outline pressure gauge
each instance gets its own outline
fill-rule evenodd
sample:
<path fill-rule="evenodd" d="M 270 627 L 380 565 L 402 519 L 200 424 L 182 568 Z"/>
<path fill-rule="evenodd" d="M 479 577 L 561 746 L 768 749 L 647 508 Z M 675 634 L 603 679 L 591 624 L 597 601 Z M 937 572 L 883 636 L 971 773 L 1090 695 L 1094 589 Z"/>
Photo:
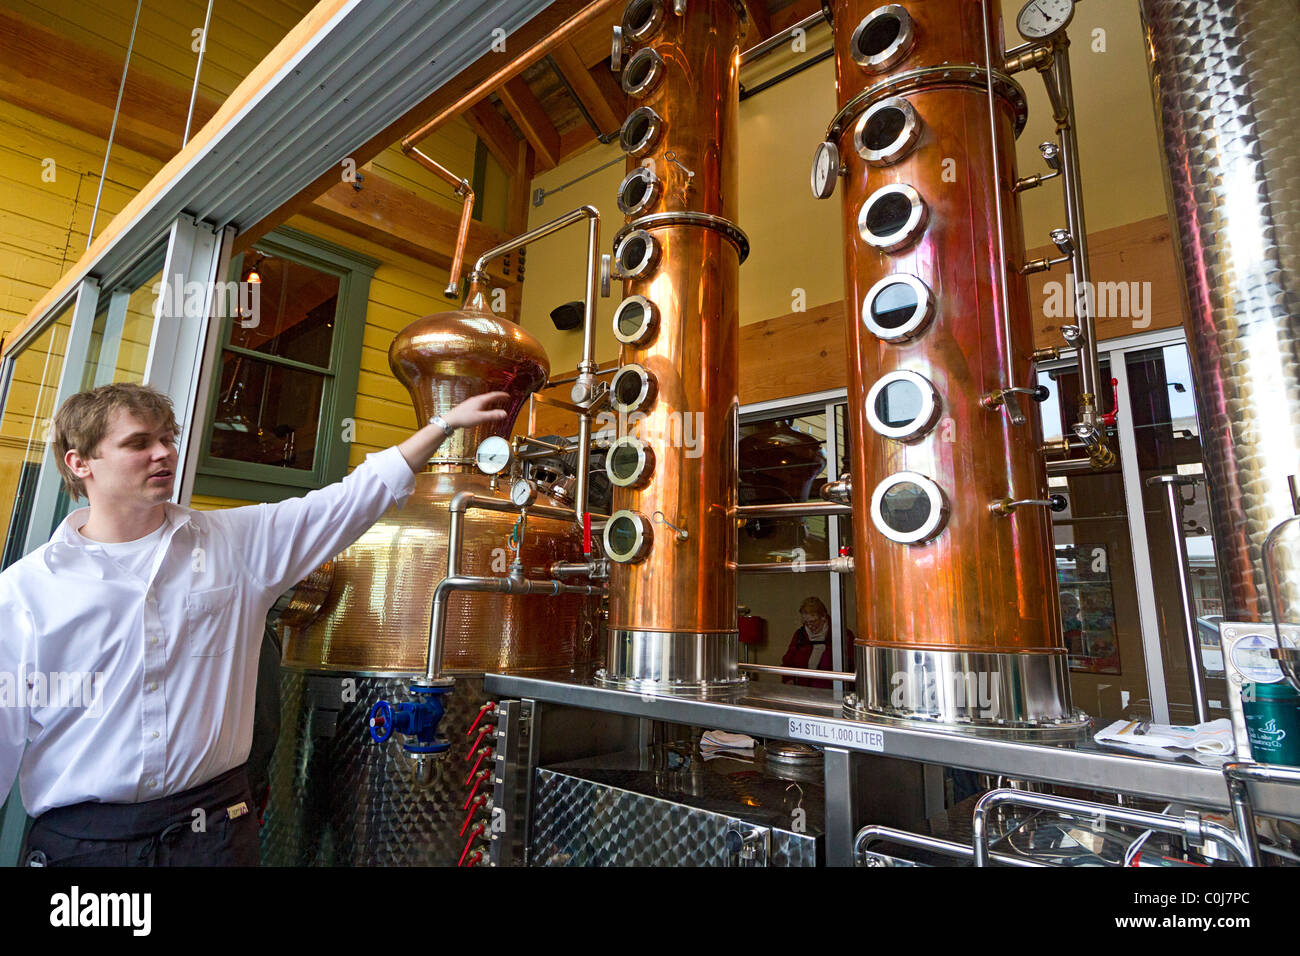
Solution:
<path fill-rule="evenodd" d="M 834 143 L 826 141 L 819 144 L 815 153 L 811 176 L 811 186 L 814 196 L 819 199 L 829 198 L 833 194 L 840 165 L 839 151 Z"/>
<path fill-rule="evenodd" d="M 1033 41 L 1051 38 L 1062 32 L 1072 20 L 1075 5 L 1074 0 L 1030 0 L 1019 12 L 1016 22 L 1019 33 L 1027 40 Z"/>
<path fill-rule="evenodd" d="M 475 459 L 478 468 L 484 473 L 490 475 L 495 475 L 501 472 L 510 464 L 511 452 L 509 441 L 499 436 L 491 436 L 480 443 L 476 452 Z"/>
<path fill-rule="evenodd" d="M 511 487 L 510 496 L 512 503 L 517 507 L 523 508 L 532 504 L 536 499 L 538 492 L 537 485 L 530 479 L 518 479 Z"/>

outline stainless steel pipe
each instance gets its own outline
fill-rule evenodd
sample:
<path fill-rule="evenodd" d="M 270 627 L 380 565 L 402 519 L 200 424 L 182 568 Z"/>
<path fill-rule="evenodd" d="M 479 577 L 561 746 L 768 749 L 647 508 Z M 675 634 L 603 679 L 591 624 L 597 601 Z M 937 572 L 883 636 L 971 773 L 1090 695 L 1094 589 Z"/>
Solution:
<path fill-rule="evenodd" d="M 1248 865 L 1249 854 L 1236 834 L 1221 825 L 1202 819 L 1195 813 L 1176 819 L 1162 814 L 1020 790 L 1001 789 L 988 792 L 977 802 L 973 816 L 973 834 L 974 862 L 977 867 L 988 867 L 990 858 L 987 816 L 995 807 L 1015 805 L 1078 815 L 1087 818 L 1103 818 L 1109 822 L 1182 835 L 1193 845 L 1201 845 L 1206 839 L 1220 842 L 1229 848 L 1243 865 Z"/>
<path fill-rule="evenodd" d="M 1189 677 L 1197 723 L 1204 723 L 1210 719 L 1199 648 L 1197 616 L 1191 586 L 1188 555 L 1183 533 L 1183 501 L 1180 488 L 1197 485 L 1199 478 L 1175 474 L 1154 476 L 1146 481 L 1149 486 L 1164 485 L 1167 515 L 1169 519 L 1180 597 L 1181 620 L 1188 657 Z"/>
<path fill-rule="evenodd" d="M 836 681 L 842 683 L 856 683 L 856 675 L 851 672 L 846 672 L 768 665 L 741 662 L 737 665 L 741 670 L 800 678 L 807 678 Z"/>
<path fill-rule="evenodd" d="M 893 842 L 966 860 L 974 859 L 974 849 L 967 845 L 884 826 L 870 825 L 859 830 L 854 841 L 854 863 L 873 842 Z M 1047 866 L 1024 858 L 997 853 L 993 853 L 989 857 L 994 861 L 1008 866 L 1034 868 Z"/>

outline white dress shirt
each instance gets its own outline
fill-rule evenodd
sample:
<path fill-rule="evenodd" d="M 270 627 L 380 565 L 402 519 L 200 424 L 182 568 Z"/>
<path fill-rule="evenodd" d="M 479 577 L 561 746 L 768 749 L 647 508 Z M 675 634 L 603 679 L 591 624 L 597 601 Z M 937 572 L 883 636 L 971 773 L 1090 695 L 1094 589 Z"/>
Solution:
<path fill-rule="evenodd" d="M 167 503 L 167 521 L 149 562 L 121 562 L 78 532 L 90 515 L 86 507 L 70 514 L 47 543 L 0 574 L 0 794 L 7 793 L 17 773 L 25 809 L 34 816 L 56 807 L 85 801 L 133 804 L 193 788 L 246 761 L 251 745 L 258 657 L 266 613 L 282 591 L 352 543 L 393 504 L 402 504 L 414 487 L 414 474 L 396 447 L 374 454 L 339 483 L 278 503 L 205 513 Z"/>

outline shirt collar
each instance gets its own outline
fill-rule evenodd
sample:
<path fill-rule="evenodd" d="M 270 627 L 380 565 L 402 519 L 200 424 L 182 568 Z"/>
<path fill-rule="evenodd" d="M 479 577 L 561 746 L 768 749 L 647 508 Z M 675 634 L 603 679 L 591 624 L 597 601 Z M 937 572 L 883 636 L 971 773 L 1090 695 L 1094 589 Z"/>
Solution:
<path fill-rule="evenodd" d="M 54 571 L 61 561 L 71 560 L 78 555 L 86 553 L 88 547 L 94 547 L 93 543 L 80 534 L 80 529 L 89 521 L 90 507 L 83 507 L 73 511 L 62 521 L 52 536 L 48 547 L 44 550 L 43 560 L 49 570 Z M 190 523 L 193 511 L 170 502 L 165 502 L 164 508 L 171 527 L 168 538 L 184 525 Z"/>

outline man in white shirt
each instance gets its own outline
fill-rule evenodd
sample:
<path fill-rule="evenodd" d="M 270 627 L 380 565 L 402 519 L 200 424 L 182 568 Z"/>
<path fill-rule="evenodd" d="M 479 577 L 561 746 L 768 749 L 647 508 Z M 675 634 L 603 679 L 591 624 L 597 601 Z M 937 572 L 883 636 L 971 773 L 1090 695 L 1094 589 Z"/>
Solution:
<path fill-rule="evenodd" d="M 403 504 L 421 470 L 451 430 L 506 419 L 500 391 L 468 399 L 396 446 L 373 455 L 337 484 L 286 501 L 208 513 L 170 504 L 175 479 L 177 426 L 169 400 L 151 387 L 116 383 L 71 397 L 54 419 L 54 454 L 69 493 L 90 503 L 69 515 L 45 544 L 0 574 L 0 793 L 8 792 L 17 774 L 24 805 L 35 818 L 24 861 L 34 865 L 258 864 L 257 826 L 243 768 L 251 743 L 258 654 L 265 615 L 280 593 L 357 539 L 389 506 Z"/>

